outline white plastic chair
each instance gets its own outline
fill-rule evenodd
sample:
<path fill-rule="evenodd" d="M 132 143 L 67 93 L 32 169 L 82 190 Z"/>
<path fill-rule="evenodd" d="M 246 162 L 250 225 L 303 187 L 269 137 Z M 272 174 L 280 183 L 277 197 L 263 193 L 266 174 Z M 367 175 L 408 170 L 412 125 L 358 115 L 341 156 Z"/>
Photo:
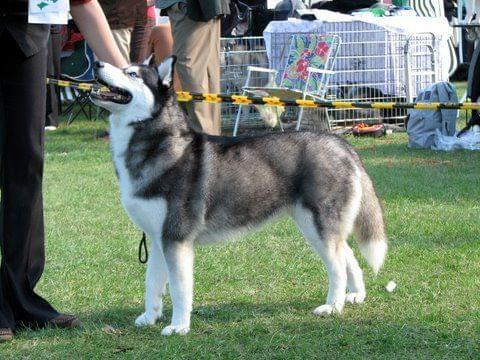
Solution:
<path fill-rule="evenodd" d="M 257 95 L 275 97 L 282 99 L 324 99 L 330 79 L 334 73 L 333 69 L 341 42 L 340 36 L 334 35 L 307 34 L 296 34 L 291 37 L 290 46 L 285 68 L 280 76 L 280 85 L 276 86 L 274 80 L 279 78 L 278 70 L 251 66 L 247 68 L 247 75 L 245 84 L 243 88 L 243 95 Z M 267 73 L 269 77 L 268 85 L 263 87 L 253 87 L 249 85 L 254 72 L 260 72 Z M 233 136 L 237 135 L 239 125 L 244 105 L 240 105 L 238 108 L 233 131 Z M 297 115 L 296 130 L 300 129 L 303 112 L 303 108 L 300 108 Z M 328 113 L 325 108 L 327 127 L 330 131 L 330 123 L 328 117 Z M 283 126 L 280 120 L 280 126 L 283 132 Z"/>

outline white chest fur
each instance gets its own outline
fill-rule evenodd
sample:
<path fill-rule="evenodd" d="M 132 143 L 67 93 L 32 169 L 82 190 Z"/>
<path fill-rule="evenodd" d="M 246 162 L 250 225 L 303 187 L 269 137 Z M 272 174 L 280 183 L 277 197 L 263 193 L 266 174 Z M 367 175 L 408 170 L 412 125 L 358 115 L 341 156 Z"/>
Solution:
<path fill-rule="evenodd" d="M 128 171 L 125 160 L 127 155 L 129 142 L 134 130 L 129 126 L 114 126 L 113 123 L 110 129 L 112 156 L 118 176 L 122 204 L 132 221 L 142 230 L 151 237 L 156 239 L 160 238 L 167 211 L 167 202 L 162 198 L 150 198 L 152 199 L 141 198 L 135 195 L 142 181 L 132 179 Z"/>

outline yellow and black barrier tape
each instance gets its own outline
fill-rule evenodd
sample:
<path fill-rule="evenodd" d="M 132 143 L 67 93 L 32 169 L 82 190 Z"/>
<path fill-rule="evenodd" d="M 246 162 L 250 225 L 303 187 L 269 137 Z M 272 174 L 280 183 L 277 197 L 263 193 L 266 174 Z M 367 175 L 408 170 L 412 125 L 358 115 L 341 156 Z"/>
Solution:
<path fill-rule="evenodd" d="M 480 103 L 467 102 L 465 103 L 441 103 L 437 102 L 425 103 L 420 102 L 416 103 L 392 102 L 365 102 L 339 101 L 299 99 L 295 100 L 291 99 L 281 99 L 277 97 L 270 97 L 250 96 L 234 94 L 197 93 L 182 91 L 177 91 L 177 100 L 180 102 L 189 102 L 191 101 L 213 103 L 229 103 L 237 105 L 252 105 L 283 106 L 290 106 L 315 108 L 354 109 L 384 109 L 388 110 L 395 109 L 439 110 L 480 110 Z M 108 91 L 108 87 L 94 83 L 86 83 L 71 81 L 52 79 L 48 78 L 46 83 L 64 87 L 70 87 L 86 91 L 98 90 L 103 91 Z"/>
<path fill-rule="evenodd" d="M 95 83 L 91 83 L 79 82 L 67 80 L 61 80 L 57 79 L 47 78 L 47 84 L 51 84 L 56 85 L 62 87 L 70 87 L 81 90 L 86 91 L 98 90 L 103 91 L 108 91 L 108 87 Z"/>

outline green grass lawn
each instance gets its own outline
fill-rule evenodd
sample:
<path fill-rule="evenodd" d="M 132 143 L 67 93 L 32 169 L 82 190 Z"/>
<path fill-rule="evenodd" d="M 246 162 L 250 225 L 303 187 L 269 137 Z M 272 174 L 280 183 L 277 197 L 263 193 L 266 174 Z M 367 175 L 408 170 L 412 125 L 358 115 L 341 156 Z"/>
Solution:
<path fill-rule="evenodd" d="M 77 314 L 83 322 L 83 328 L 70 331 L 47 329 L 36 331 L 24 330 L 17 333 L 13 342 L 0 345 L 0 359 L 104 359 L 115 358 L 138 359 L 368 359 L 372 358 L 395 359 L 478 359 L 480 355 L 480 153 L 460 151 L 451 153 L 407 149 L 407 134 L 396 134 L 380 139 L 348 139 L 358 150 L 375 182 L 384 206 L 390 249 L 384 268 L 376 278 L 361 260 L 367 287 L 367 302 L 358 306 L 346 305 L 343 315 L 327 318 L 314 317 L 310 312 L 325 301 L 328 277 L 322 263 L 303 240 L 290 219 L 281 219 L 238 242 L 199 248 L 196 254 L 195 292 L 191 331 L 187 336 L 161 337 L 160 332 L 166 321 L 149 328 L 134 328 L 133 321 L 143 310 L 144 279 L 145 267 L 137 261 L 137 251 L 141 232 L 133 226 L 121 208 L 116 180 L 110 158 L 108 141 L 95 137 L 97 133 L 106 128 L 106 122 L 75 121 L 72 125 L 47 134 L 44 192 L 47 244 L 47 264 L 38 291 L 51 301 L 59 310 Z M 393 293 L 388 293 L 384 287 L 391 279 L 399 285 Z M 167 296 L 166 317 L 170 320 L 171 306 Z"/>

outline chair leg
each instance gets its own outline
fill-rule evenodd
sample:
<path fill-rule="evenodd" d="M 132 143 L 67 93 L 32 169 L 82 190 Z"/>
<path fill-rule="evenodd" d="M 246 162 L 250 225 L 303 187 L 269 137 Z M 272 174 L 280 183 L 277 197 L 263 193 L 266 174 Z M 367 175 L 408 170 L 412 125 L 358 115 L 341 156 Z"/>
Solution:
<path fill-rule="evenodd" d="M 299 131 L 300 130 L 301 122 L 303 114 L 303 109 L 304 111 L 303 107 L 300 107 L 297 119 L 296 130 L 297 131 Z"/>
<path fill-rule="evenodd" d="M 81 108 L 78 98 L 76 98 L 72 104 L 70 109 L 69 116 L 67 122 L 67 126 L 71 125 L 71 124 L 76 118 L 81 110 L 79 110 L 75 110 L 75 105 L 76 105 L 80 106 L 80 109 L 82 109 Z"/>
<path fill-rule="evenodd" d="M 72 123 L 74 119 L 72 119 L 73 115 L 74 115 L 73 112 L 74 111 L 70 112 L 67 122 L 67 126 L 68 126 Z"/>
<path fill-rule="evenodd" d="M 331 128 L 330 119 L 328 111 L 328 108 L 324 108 L 325 113 L 325 117 L 326 125 L 328 132 L 331 132 Z"/>
<path fill-rule="evenodd" d="M 280 117 L 279 115 L 279 120 L 278 118 L 280 128 L 283 133 L 284 131 L 284 127 L 282 122 L 280 118 Z"/>
<path fill-rule="evenodd" d="M 95 106 L 95 120 L 98 120 L 100 115 L 100 111 L 98 106 Z"/>
<path fill-rule="evenodd" d="M 76 96 L 73 92 L 73 96 L 70 88 L 62 88 L 61 90 L 64 96 L 65 102 L 65 104 L 62 103 L 60 115 L 64 116 L 68 116 L 67 124 L 69 124 L 71 121 L 72 114 L 76 103 Z M 71 99 L 70 99 L 68 94 L 70 94 Z"/>
<path fill-rule="evenodd" d="M 237 134 L 239 124 L 241 115 L 243 108 L 243 106 L 239 104 L 236 117 L 234 127 L 232 136 L 235 137 Z"/>
<path fill-rule="evenodd" d="M 80 99 L 79 97 L 79 104 L 81 109 L 79 111 L 77 115 L 81 114 L 80 113 L 80 112 L 83 113 L 88 120 L 91 120 L 90 101 L 89 96 L 84 94 Z"/>
<path fill-rule="evenodd" d="M 78 97 L 75 102 L 80 108 L 79 110 L 74 113 L 73 106 L 72 107 L 72 111 L 67 122 L 67 125 L 71 125 L 72 121 L 73 122 L 82 112 L 88 120 L 89 117 L 87 111 L 85 108 L 86 104 L 86 99 L 88 102 L 88 97 L 87 99 L 83 97 Z"/>
<path fill-rule="evenodd" d="M 70 113 L 73 109 L 75 102 L 76 101 L 74 101 L 70 103 L 64 108 L 62 108 L 62 110 L 61 115 L 65 115 Z"/>
<path fill-rule="evenodd" d="M 87 119 L 92 120 L 92 105 L 90 101 L 90 99 L 86 100 L 88 101 L 88 106 L 87 104 L 88 108 L 89 118 Z"/>
<path fill-rule="evenodd" d="M 75 102 L 79 107 L 80 105 L 80 109 L 76 111 L 74 111 L 74 107 L 73 106 L 69 116 L 67 123 L 67 126 L 71 125 L 73 122 L 78 116 L 82 111 L 82 107 L 80 102 L 76 101 Z"/>

